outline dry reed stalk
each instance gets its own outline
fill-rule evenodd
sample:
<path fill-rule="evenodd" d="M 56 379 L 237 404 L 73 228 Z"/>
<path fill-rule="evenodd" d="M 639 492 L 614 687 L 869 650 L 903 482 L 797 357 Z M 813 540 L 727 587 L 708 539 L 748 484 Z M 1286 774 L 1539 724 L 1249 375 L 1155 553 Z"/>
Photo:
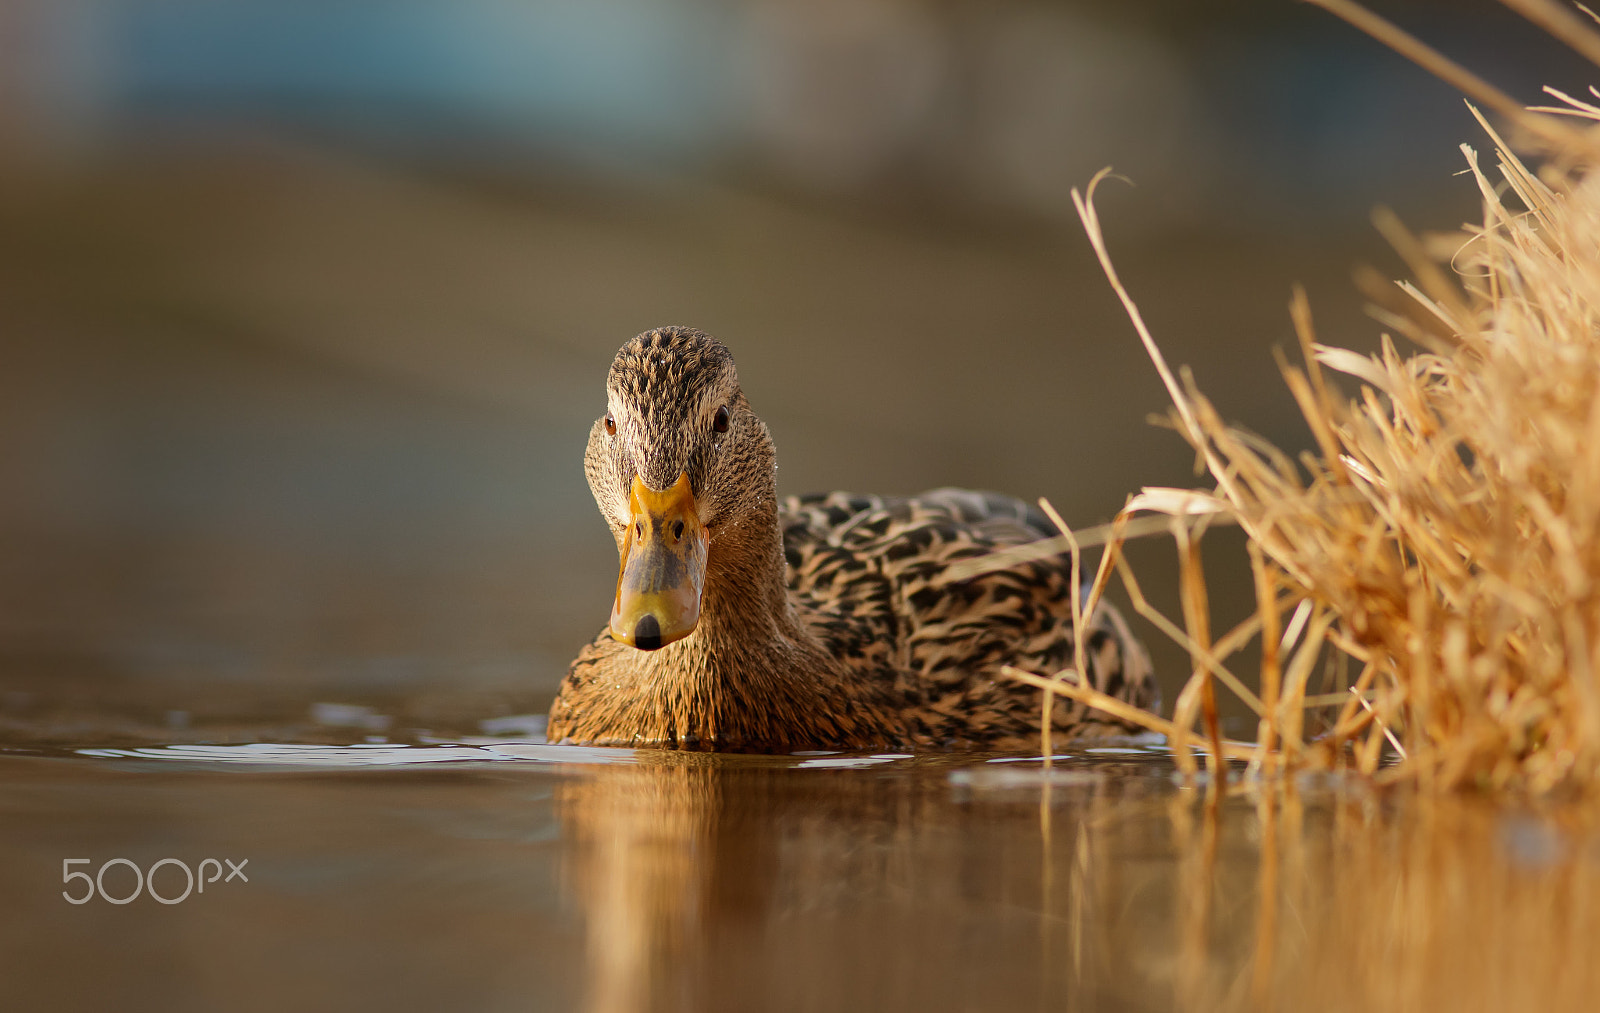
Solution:
<path fill-rule="evenodd" d="M 1080 701 L 1113 717 L 1170 737 L 1175 733 L 1173 723 L 1109 695 L 1104 694 L 1090 686 L 1058 678 L 1049 678 L 1005 665 L 1002 670 L 1007 676 L 1040 688 Z M 1255 748 L 1249 744 L 1222 740 L 1221 746 L 1223 756 L 1228 759 L 1249 760 Z"/>
<path fill-rule="evenodd" d="M 1534 172 L 1474 109 L 1493 146 L 1497 166 L 1488 171 L 1470 146 L 1462 149 L 1483 200 L 1483 221 L 1463 241 L 1423 243 L 1385 211 L 1374 218 L 1416 277 L 1379 292 L 1377 317 L 1423 350 L 1403 356 L 1386 333 L 1379 354 L 1367 356 L 1318 342 L 1305 294 L 1297 289 L 1289 307 L 1305 362 L 1281 370 L 1319 448 L 1295 460 L 1260 438 L 1226 425 L 1187 374 L 1174 375 L 1114 269 L 1092 200 L 1104 171 L 1073 199 L 1098 258 L 1168 390 L 1178 431 L 1193 445 L 1217 486 L 1214 491 L 1148 489 L 1131 499 L 1106 536 L 1093 596 L 1115 570 L 1138 610 L 1190 652 L 1194 667 L 1170 723 L 1128 713 L 1082 685 L 1014 672 L 1014 676 L 1153 729 L 1165 724 L 1181 769 L 1195 771 L 1186 743 L 1203 713 L 1214 769 L 1241 751 L 1259 769 L 1346 765 L 1372 775 L 1388 742 L 1398 759 L 1380 777 L 1443 789 L 1467 786 L 1538 793 L 1600 787 L 1600 172 L 1600 107 L 1547 89 L 1560 104 L 1528 111 L 1419 42 L 1346 0 L 1312 0 L 1340 14 L 1496 108 L 1536 144 L 1544 165 Z M 1251 623 L 1213 644 L 1198 553 L 1200 534 L 1212 519 L 1235 520 L 1248 535 L 1259 610 Z M 1179 544 L 1185 631 L 1148 606 L 1119 549 L 1138 512 L 1168 514 Z M 1306 695 L 1309 675 L 1328 651 L 1343 651 L 1363 667 L 1330 732 L 1306 743 L 1302 713 L 1329 700 Z M 1215 724 L 1214 685 L 1218 680 L 1245 699 L 1261 718 L 1257 746 L 1227 749 Z M 1582 52 L 1600 58 L 1600 33 L 1545 0 L 1505 0 Z M 1247 640 L 1264 635 L 1260 700 L 1222 664 Z M 1347 399 L 1326 382 L 1324 367 L 1356 378 L 1361 393 Z M 1589 121 L 1576 130 L 1552 114 Z M 1076 565 L 1083 544 L 1069 537 Z"/>
<path fill-rule="evenodd" d="M 1198 704 L 1211 747 L 1213 780 L 1214 787 L 1225 782 L 1226 766 L 1219 762 L 1222 756 L 1220 724 L 1215 697 L 1215 677 L 1203 660 L 1212 650 L 1209 598 L 1206 587 L 1200 553 L 1200 538 L 1204 531 L 1198 524 L 1193 531 L 1180 518 L 1174 517 L 1173 534 L 1178 545 L 1180 564 L 1180 594 L 1185 623 L 1193 643 L 1191 655 L 1198 681 Z M 1190 721 L 1180 721 L 1175 717 L 1175 723 L 1184 728 L 1189 727 Z M 1181 712 L 1183 700 L 1180 695 L 1179 708 Z"/>
<path fill-rule="evenodd" d="M 1081 587 L 1081 547 L 1070 528 L 1047 499 L 1040 497 L 1038 504 L 1056 526 L 1068 544 L 1071 558 L 1069 587 L 1075 590 Z M 1052 738 L 1054 706 L 1053 689 L 1045 688 L 1041 718 L 1041 746 L 1044 766 L 1049 769 L 1053 762 L 1053 742 Z M 1071 598 L 1071 611 L 1074 631 L 1084 629 L 1085 610 L 1082 596 L 1075 592 Z M 1074 674 L 1086 672 L 1083 637 L 1074 636 Z"/>

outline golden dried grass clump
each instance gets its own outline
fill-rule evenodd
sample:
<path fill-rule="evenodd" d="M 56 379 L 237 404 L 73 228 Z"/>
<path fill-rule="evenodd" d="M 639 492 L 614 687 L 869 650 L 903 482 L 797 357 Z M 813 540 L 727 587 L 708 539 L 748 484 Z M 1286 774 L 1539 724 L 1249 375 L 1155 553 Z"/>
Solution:
<path fill-rule="evenodd" d="M 1215 507 L 1236 517 L 1269 563 L 1262 611 L 1309 605 L 1308 636 L 1296 661 L 1326 636 L 1364 664 L 1355 693 L 1373 697 L 1368 710 L 1353 695 L 1315 759 L 1337 763 L 1345 740 L 1366 731 L 1352 759 L 1367 772 L 1376 766 L 1385 726 L 1400 737 L 1401 774 L 1442 784 L 1520 785 L 1538 791 L 1600 775 L 1600 395 L 1600 180 L 1569 169 L 1534 175 L 1492 130 L 1505 198 L 1468 148 L 1468 163 L 1484 197 L 1485 221 L 1452 253 L 1458 284 L 1448 279 L 1390 222 L 1388 228 L 1417 271 L 1419 285 L 1401 283 L 1411 311 L 1395 305 L 1386 315 L 1392 327 L 1428 350 L 1403 357 L 1385 334 L 1382 353 L 1371 357 L 1317 344 L 1303 295 L 1291 307 L 1307 364 L 1283 371 L 1320 450 L 1293 462 L 1273 447 L 1225 424 L 1192 383 L 1175 395 L 1185 403 L 1183 432 L 1205 456 L 1217 484 Z M 1263 722 L 1295 760 L 1298 714 L 1311 664 L 1290 665 L 1283 702 Z M 1349 374 L 1363 383 L 1358 398 L 1344 399 L 1325 381 L 1323 368 Z"/>
<path fill-rule="evenodd" d="M 1227 683 L 1261 716 L 1258 742 L 1248 753 L 1260 768 L 1351 766 L 1365 773 L 1442 788 L 1469 786 L 1532 792 L 1600 787 L 1600 171 L 1600 108 L 1552 91 L 1562 105 L 1526 111 L 1414 40 L 1373 19 L 1364 26 L 1496 107 L 1541 158 L 1536 172 L 1479 116 L 1496 152 L 1492 170 L 1467 145 L 1462 148 L 1483 200 L 1483 222 L 1462 234 L 1420 243 L 1383 211 L 1376 222 L 1408 262 L 1416 281 L 1369 286 L 1381 321 L 1421 350 L 1403 355 L 1385 333 L 1380 354 L 1368 356 L 1318 343 L 1303 292 L 1290 303 L 1305 366 L 1279 364 L 1318 447 L 1294 460 L 1261 438 L 1227 425 L 1186 374 L 1175 379 L 1111 265 L 1093 203 L 1096 180 L 1075 200 L 1089 236 L 1172 397 L 1177 428 L 1197 450 L 1216 485 L 1212 491 L 1148 490 L 1131 500 L 1110 535 L 1093 593 L 1119 568 L 1139 609 L 1189 648 L 1195 667 L 1171 722 L 1143 721 L 1171 735 L 1181 764 L 1192 771 L 1186 740 L 1202 715 L 1216 756 L 1242 754 L 1218 735 L 1212 683 Z M 1221 517 L 1245 528 L 1256 575 L 1257 614 L 1213 644 L 1195 544 L 1207 520 Z M 1117 549 L 1133 514 L 1142 510 L 1169 514 L 1179 539 L 1185 631 L 1149 609 Z M 1331 652 L 1344 652 L 1360 669 L 1347 693 L 1307 697 L 1307 681 Z M 1228 655 L 1258 636 L 1262 646 L 1261 694 L 1250 693 L 1223 665 Z M 1048 691 L 1122 713 L 1068 673 L 1035 681 Z M 1308 741 L 1302 717 L 1308 707 L 1340 707 L 1325 734 Z M 1329 382 L 1325 369 L 1355 377 L 1361 393 L 1348 399 Z M 1397 762 L 1377 771 L 1386 748 Z"/>

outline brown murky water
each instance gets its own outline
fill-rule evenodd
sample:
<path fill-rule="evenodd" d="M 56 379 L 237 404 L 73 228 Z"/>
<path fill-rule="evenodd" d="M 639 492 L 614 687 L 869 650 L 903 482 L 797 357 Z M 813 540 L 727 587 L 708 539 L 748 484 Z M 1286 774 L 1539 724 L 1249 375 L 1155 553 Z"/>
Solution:
<path fill-rule="evenodd" d="M 1037 757 L 879 756 L 730 757 L 578 748 L 481 738 L 439 746 L 185 746 L 0 757 L 0 881 L 5 899 L 3 975 L 10 1008 L 629 1010 L 1588 1009 L 1600 983 L 1600 833 L 1568 812 L 1514 812 L 1464 800 L 1429 803 L 1326 780 L 1216 798 L 1175 783 L 1160 747 L 1134 745 L 1067 753 L 1046 776 Z"/>

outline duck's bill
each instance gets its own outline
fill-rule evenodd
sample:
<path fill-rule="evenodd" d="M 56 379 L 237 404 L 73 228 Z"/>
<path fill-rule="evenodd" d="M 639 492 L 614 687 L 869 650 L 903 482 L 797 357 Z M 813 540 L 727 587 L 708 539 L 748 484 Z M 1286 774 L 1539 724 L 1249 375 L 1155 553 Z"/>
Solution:
<path fill-rule="evenodd" d="M 691 634 L 698 622 L 704 583 L 709 536 L 698 516 L 697 507 L 686 472 L 667 491 L 652 491 L 636 476 L 630 493 L 630 522 L 620 554 L 620 569 L 610 627 L 612 638 L 639 649 L 653 650 Z"/>

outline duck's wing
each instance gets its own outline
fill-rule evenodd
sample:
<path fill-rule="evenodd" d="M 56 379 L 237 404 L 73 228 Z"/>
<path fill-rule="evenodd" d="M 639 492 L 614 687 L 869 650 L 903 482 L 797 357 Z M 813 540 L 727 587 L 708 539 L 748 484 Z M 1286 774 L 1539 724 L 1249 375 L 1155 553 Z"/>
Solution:
<path fill-rule="evenodd" d="M 1000 673 L 1005 664 L 1049 675 L 1075 664 L 1070 565 L 1064 556 L 1029 562 L 960 581 L 946 581 L 944 572 L 954 562 L 1055 534 L 1042 512 L 1016 499 L 992 493 L 948 488 L 903 498 L 836 493 L 787 499 L 781 509 L 790 590 L 825 613 L 845 617 L 859 632 L 855 637 L 893 641 L 892 660 L 921 706 L 923 731 L 934 742 L 1015 746 L 1037 742 L 1039 692 Z M 1092 686 L 1141 707 L 1154 707 L 1157 695 L 1147 654 L 1114 606 L 1103 602 L 1086 621 L 1085 663 Z M 1128 730 L 1064 699 L 1057 704 L 1056 725 L 1066 732 L 1086 733 Z"/>
<path fill-rule="evenodd" d="M 965 527 L 983 542 L 1002 545 L 1027 543 L 1058 533 L 1040 509 L 1016 498 L 990 492 L 946 487 L 907 497 L 890 497 L 839 492 L 787 497 L 780 505 L 780 519 L 787 552 L 803 552 L 818 543 L 833 547 L 867 544 L 895 533 L 932 523 Z"/>

